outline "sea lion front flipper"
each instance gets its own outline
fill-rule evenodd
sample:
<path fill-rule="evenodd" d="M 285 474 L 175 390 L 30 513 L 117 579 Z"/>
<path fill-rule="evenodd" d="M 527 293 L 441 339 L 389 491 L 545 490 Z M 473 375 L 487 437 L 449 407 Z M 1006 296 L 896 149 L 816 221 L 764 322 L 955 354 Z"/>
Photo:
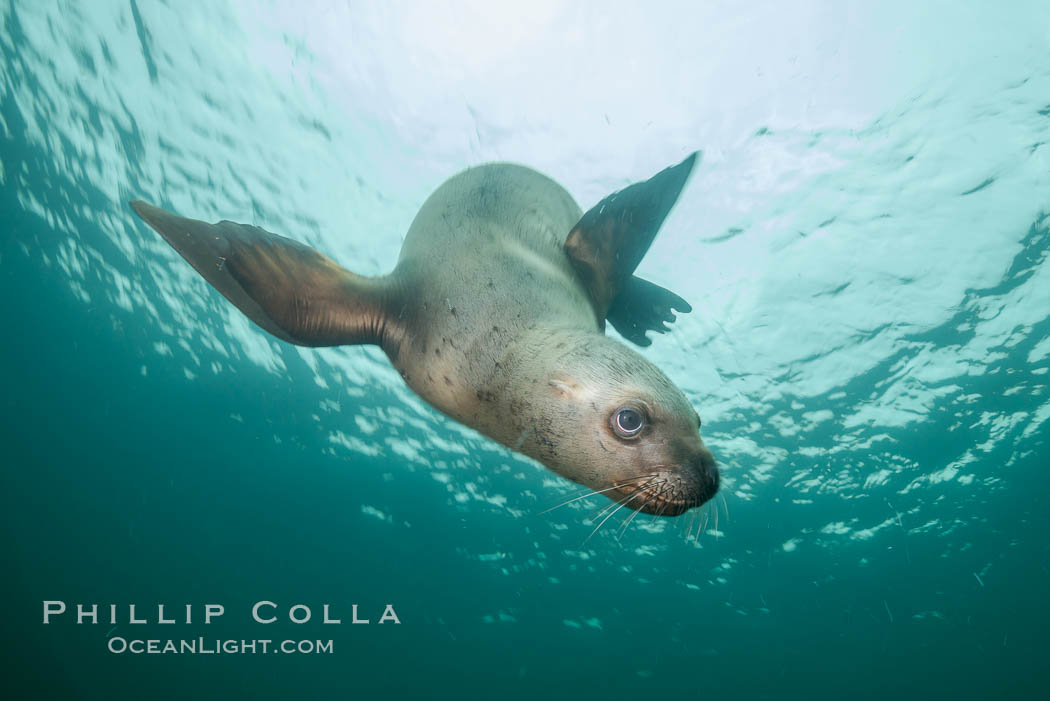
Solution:
<path fill-rule="evenodd" d="M 632 276 L 612 303 L 607 313 L 607 319 L 611 324 L 626 340 L 642 347 L 651 346 L 651 341 L 646 335 L 647 330 L 663 333 L 669 330 L 667 324 L 675 322 L 674 312 L 689 313 L 692 309 L 691 305 L 675 293 L 636 276 Z"/>
<path fill-rule="evenodd" d="M 141 201 L 131 201 L 132 208 L 215 288 L 262 329 L 287 342 L 305 346 L 325 346 L 372 343 L 382 344 L 386 323 L 386 286 L 382 279 L 359 277 L 310 247 L 254 226 L 225 221 L 212 224 L 179 216 Z"/>
<path fill-rule="evenodd" d="M 611 304 L 626 284 L 649 247 L 662 223 L 677 199 L 699 155 L 696 151 L 679 164 L 665 169 L 646 181 L 634 184 L 605 198 L 585 214 L 570 232 L 565 243 L 566 252 L 589 292 L 599 319 L 605 319 Z"/>

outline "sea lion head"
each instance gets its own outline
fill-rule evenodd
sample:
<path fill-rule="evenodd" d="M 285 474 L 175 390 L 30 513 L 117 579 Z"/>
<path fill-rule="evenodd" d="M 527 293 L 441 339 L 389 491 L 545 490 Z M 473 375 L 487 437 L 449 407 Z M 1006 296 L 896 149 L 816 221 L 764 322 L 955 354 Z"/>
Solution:
<path fill-rule="evenodd" d="M 533 347 L 531 356 L 520 366 L 519 389 L 528 386 L 528 392 L 510 407 L 521 433 L 518 447 L 558 474 L 598 491 L 629 508 L 651 514 L 677 516 L 713 498 L 721 479 L 713 456 L 700 437 L 700 418 L 682 392 L 658 368 L 641 355 L 611 338 L 591 333 L 564 331 L 553 333 Z"/>

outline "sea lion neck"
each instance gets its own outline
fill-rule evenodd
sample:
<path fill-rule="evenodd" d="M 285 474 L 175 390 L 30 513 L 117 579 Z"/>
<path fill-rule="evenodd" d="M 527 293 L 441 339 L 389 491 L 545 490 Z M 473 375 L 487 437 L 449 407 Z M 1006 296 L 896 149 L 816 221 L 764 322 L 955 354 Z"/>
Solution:
<path fill-rule="evenodd" d="M 597 338 L 604 338 L 604 334 L 593 331 L 562 325 L 535 325 L 523 331 L 510 343 L 497 363 L 494 378 L 511 376 L 515 374 L 529 376 L 538 382 L 557 372 L 564 365 L 563 360 Z"/>
<path fill-rule="evenodd" d="M 536 325 L 522 332 L 507 345 L 504 352 L 495 363 L 490 377 L 478 393 L 479 403 L 474 419 L 481 431 L 510 448 L 542 461 L 546 458 L 541 433 L 536 428 L 536 422 L 548 415 L 549 398 L 558 392 L 561 372 L 569 363 L 560 361 L 604 336 L 596 332 L 561 325 Z"/>

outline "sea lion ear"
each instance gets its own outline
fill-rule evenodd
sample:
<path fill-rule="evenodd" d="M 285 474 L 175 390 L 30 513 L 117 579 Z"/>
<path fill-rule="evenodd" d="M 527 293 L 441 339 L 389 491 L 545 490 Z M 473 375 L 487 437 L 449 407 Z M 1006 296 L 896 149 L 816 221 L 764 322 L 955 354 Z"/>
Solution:
<path fill-rule="evenodd" d="M 132 201 L 131 205 L 138 215 L 160 234 L 206 280 L 262 329 L 287 342 L 307 346 L 324 346 L 383 342 L 376 330 L 385 328 L 386 285 L 382 281 L 354 275 L 312 248 L 254 226 L 225 221 L 212 224 L 179 216 L 141 201 Z"/>
<path fill-rule="evenodd" d="M 612 303 L 627 284 L 671 208 L 677 200 L 700 153 L 694 152 L 679 164 L 665 169 L 646 181 L 632 185 L 605 198 L 586 213 L 569 233 L 565 243 L 566 253 L 590 294 L 598 318 L 604 320 Z"/>
<path fill-rule="evenodd" d="M 548 384 L 556 395 L 563 398 L 571 398 L 575 396 L 578 390 L 578 384 L 566 377 L 561 376 L 550 379 Z"/>

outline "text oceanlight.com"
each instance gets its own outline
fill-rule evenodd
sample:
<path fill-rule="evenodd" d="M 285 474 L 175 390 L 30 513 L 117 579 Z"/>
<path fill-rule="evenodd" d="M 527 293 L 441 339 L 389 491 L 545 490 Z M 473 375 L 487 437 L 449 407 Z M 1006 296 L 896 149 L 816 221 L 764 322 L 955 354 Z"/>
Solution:
<path fill-rule="evenodd" d="M 118 636 L 110 638 L 107 644 L 108 651 L 117 654 L 254 654 L 276 653 L 291 654 L 333 654 L 333 640 L 290 640 L 276 641 L 264 639 L 244 640 L 227 640 L 198 638 L 194 639 L 169 640 L 159 640 L 127 639 Z"/>

